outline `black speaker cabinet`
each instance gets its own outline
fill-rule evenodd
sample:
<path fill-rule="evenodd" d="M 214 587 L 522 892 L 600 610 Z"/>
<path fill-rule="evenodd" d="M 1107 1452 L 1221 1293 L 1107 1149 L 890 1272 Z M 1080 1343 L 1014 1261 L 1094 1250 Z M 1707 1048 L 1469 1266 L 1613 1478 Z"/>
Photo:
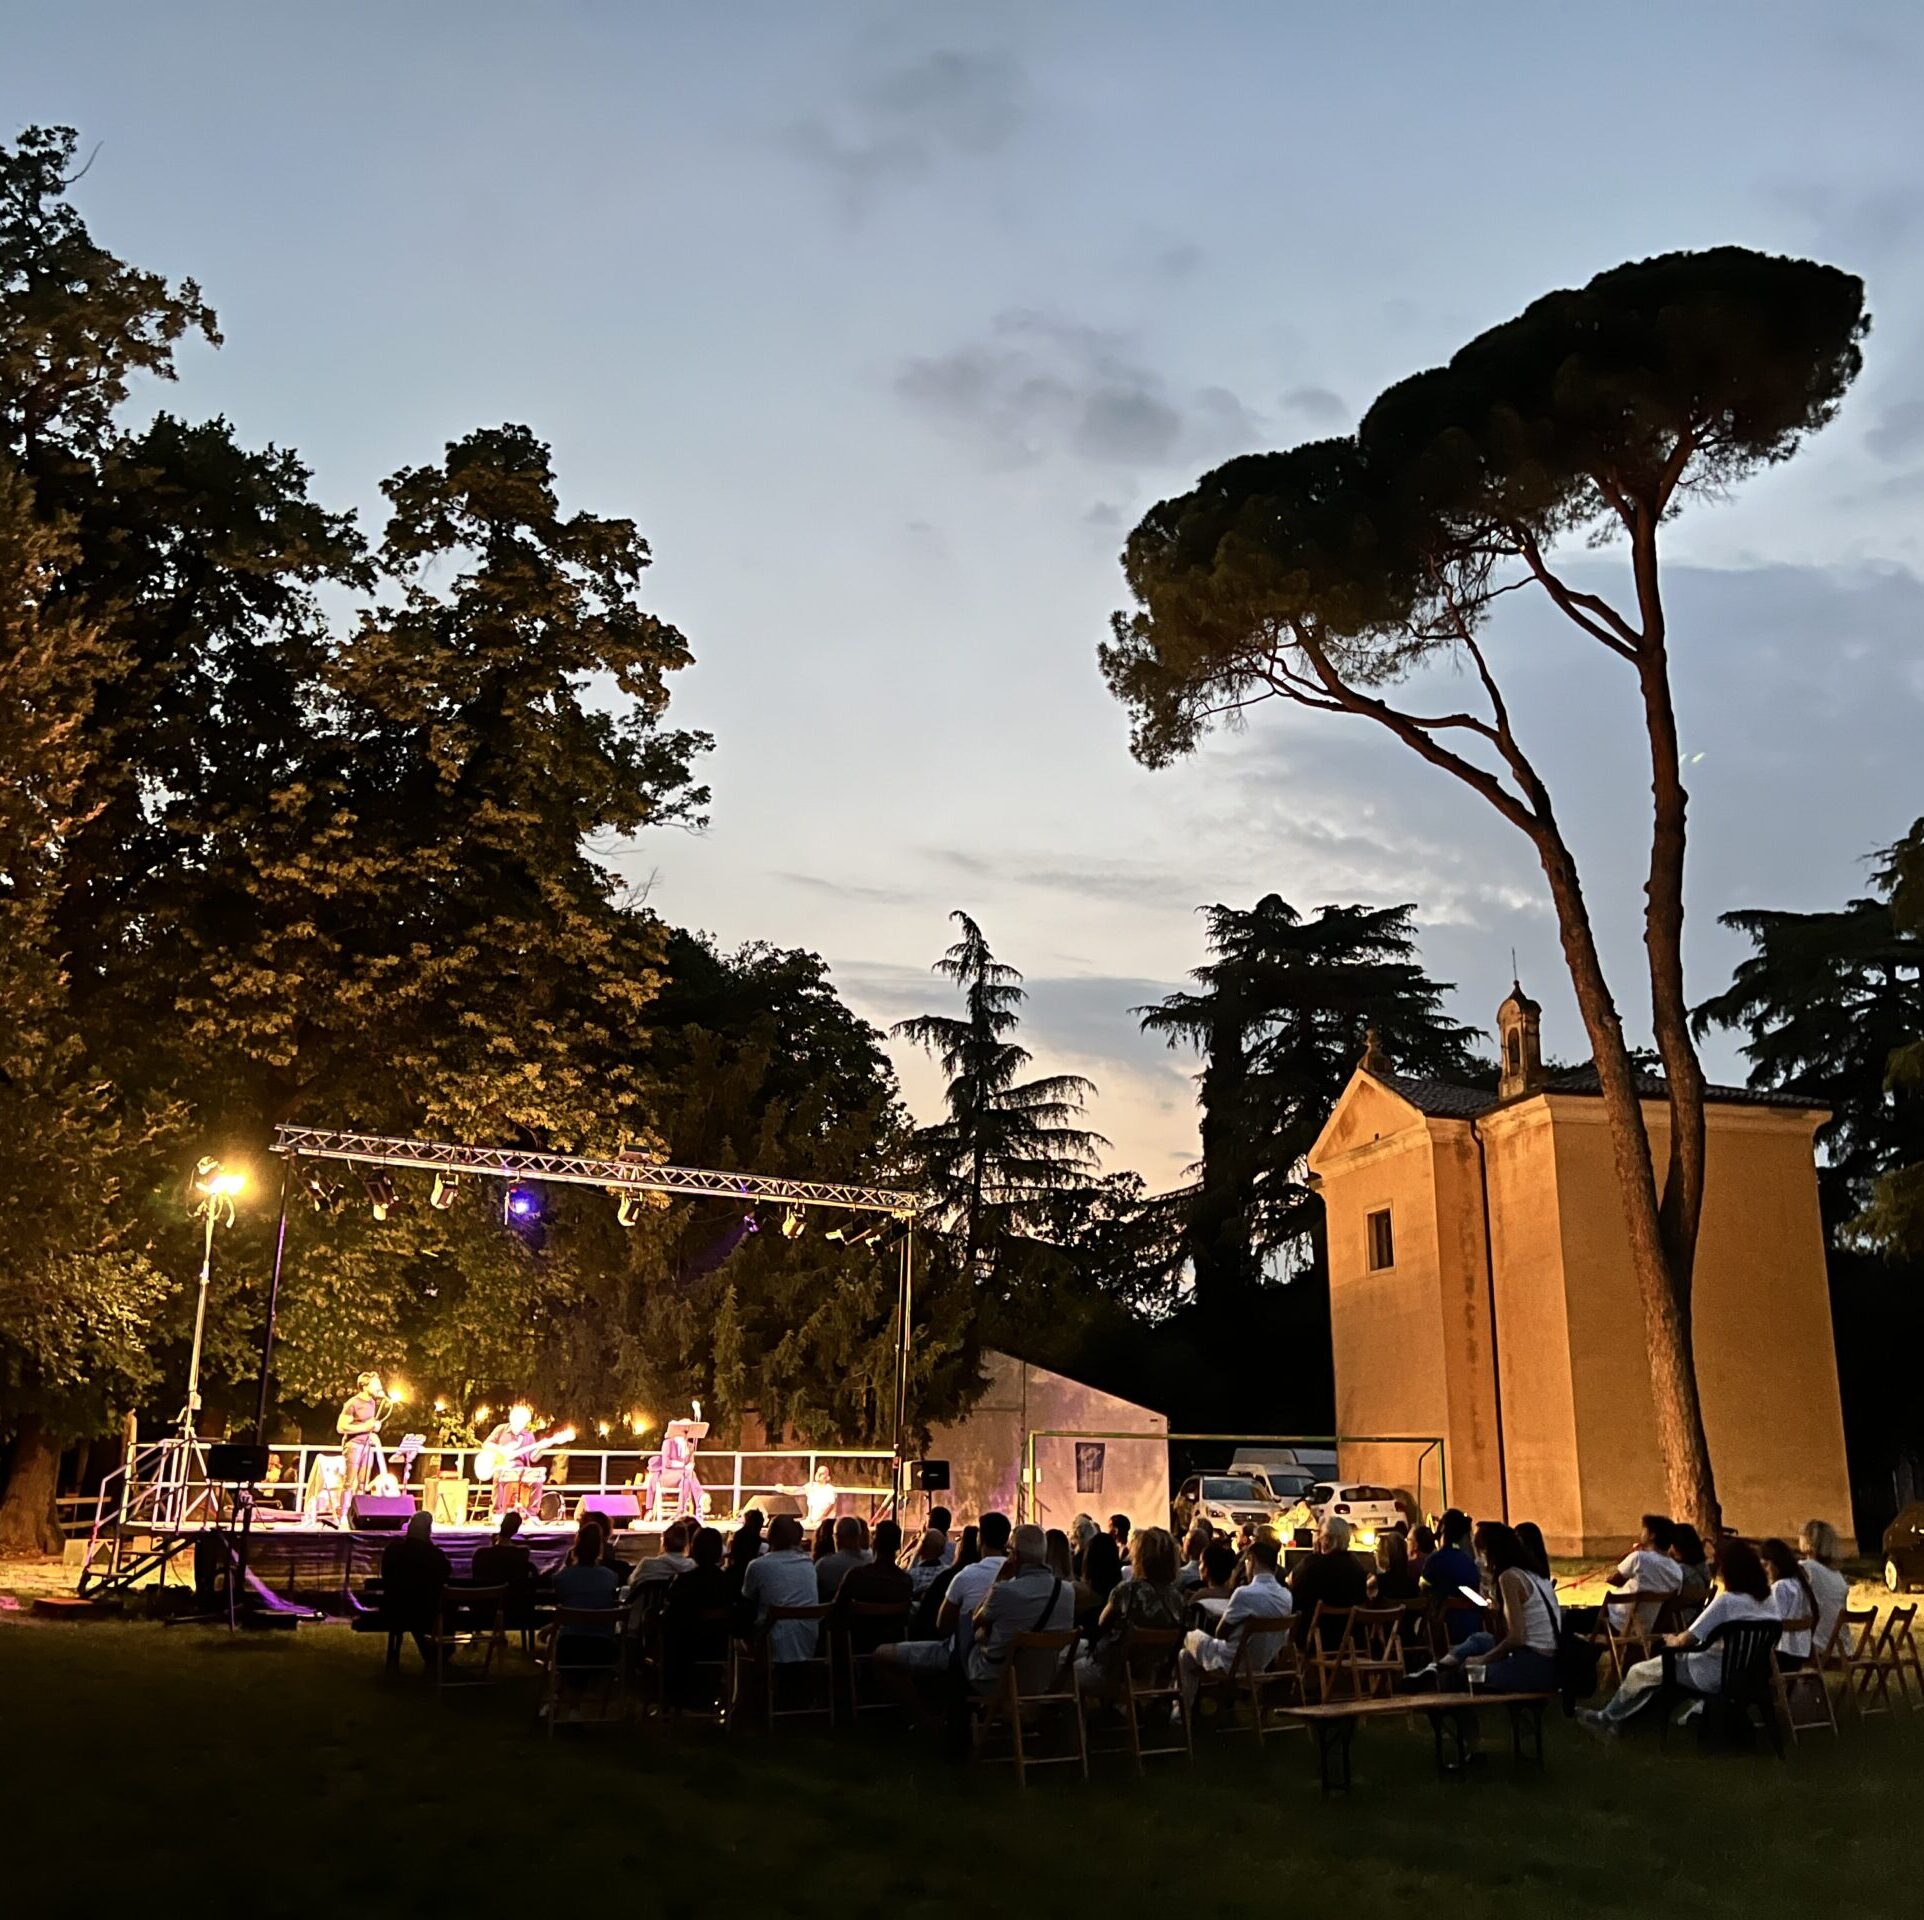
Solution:
<path fill-rule="evenodd" d="M 916 1490 L 926 1493 L 947 1492 L 951 1488 L 950 1463 L 946 1460 L 922 1460 L 912 1463 L 913 1483 Z"/>

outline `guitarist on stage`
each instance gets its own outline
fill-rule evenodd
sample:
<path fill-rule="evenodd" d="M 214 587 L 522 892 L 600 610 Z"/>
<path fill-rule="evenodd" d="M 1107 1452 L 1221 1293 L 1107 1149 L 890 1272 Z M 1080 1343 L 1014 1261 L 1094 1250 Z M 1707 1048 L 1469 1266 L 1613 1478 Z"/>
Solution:
<path fill-rule="evenodd" d="M 486 1458 L 494 1481 L 493 1510 L 498 1515 L 527 1502 L 522 1489 L 529 1470 L 544 1451 L 565 1444 L 576 1436 L 573 1427 L 566 1427 L 544 1439 L 537 1436 L 532 1429 L 532 1409 L 525 1402 L 511 1407 L 507 1420 L 492 1428 L 479 1452 Z M 479 1457 L 476 1471 L 482 1471 Z"/>

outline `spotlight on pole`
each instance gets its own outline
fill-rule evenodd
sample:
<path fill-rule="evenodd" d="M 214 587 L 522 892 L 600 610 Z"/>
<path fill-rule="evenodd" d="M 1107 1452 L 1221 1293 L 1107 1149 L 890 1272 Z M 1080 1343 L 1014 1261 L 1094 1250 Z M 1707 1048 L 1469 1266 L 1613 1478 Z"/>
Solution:
<path fill-rule="evenodd" d="M 530 1225 L 538 1221 L 541 1211 L 540 1195 L 533 1189 L 522 1185 L 515 1185 L 508 1188 L 504 1196 L 503 1205 L 504 1220 L 510 1225 Z"/>
<path fill-rule="evenodd" d="M 364 1190 L 375 1221 L 385 1221 L 396 1204 L 396 1191 L 392 1181 L 384 1168 L 371 1168 L 362 1170 L 361 1177 Z"/>
<path fill-rule="evenodd" d="M 243 1170 L 227 1168 L 214 1156 L 204 1156 L 198 1161 L 190 1179 L 191 1209 L 197 1215 L 206 1210 L 210 1218 L 217 1214 L 225 1224 L 232 1225 L 235 1217 L 234 1198 L 246 1188 L 247 1176 Z"/>
<path fill-rule="evenodd" d="M 436 1210 L 445 1211 L 452 1207 L 460 1185 L 460 1177 L 453 1172 L 437 1171 L 434 1176 L 430 1197 L 430 1205 Z"/>

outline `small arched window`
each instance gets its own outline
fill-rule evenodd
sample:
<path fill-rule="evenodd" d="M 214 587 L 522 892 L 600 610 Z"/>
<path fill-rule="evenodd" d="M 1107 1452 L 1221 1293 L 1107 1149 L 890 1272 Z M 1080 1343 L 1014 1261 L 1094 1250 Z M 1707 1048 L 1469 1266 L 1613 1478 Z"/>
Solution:
<path fill-rule="evenodd" d="M 1519 1029 L 1513 1028 L 1508 1037 L 1508 1055 L 1509 1069 L 1512 1074 L 1520 1073 L 1522 1066 L 1522 1057 L 1521 1034 Z"/>

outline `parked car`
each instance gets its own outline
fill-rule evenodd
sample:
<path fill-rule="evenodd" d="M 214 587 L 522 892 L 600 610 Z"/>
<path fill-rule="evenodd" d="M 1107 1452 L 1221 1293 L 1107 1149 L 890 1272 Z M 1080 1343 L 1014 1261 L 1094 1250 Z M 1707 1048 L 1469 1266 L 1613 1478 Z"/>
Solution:
<path fill-rule="evenodd" d="M 1885 1531 L 1882 1542 L 1886 1585 L 1892 1593 L 1903 1593 L 1924 1586 L 1924 1502 L 1915 1502 L 1900 1511 Z"/>
<path fill-rule="evenodd" d="M 1193 1475 L 1181 1484 L 1171 1505 L 1175 1530 L 1180 1538 L 1199 1517 L 1231 1535 L 1245 1524 L 1276 1525 L 1281 1506 L 1266 1476 L 1258 1472 L 1247 1471 Z"/>
<path fill-rule="evenodd" d="M 1252 1469 L 1266 1473 L 1274 1486 L 1278 1472 L 1296 1475 L 1308 1482 L 1337 1479 L 1337 1454 L 1331 1449 L 1293 1446 L 1244 1446 L 1235 1449 L 1230 1462 L 1230 1471 Z"/>
<path fill-rule="evenodd" d="M 1395 1489 L 1361 1483 L 1320 1482 L 1310 1485 L 1296 1506 L 1284 1512 L 1278 1524 L 1287 1539 L 1299 1546 L 1310 1546 L 1324 1519 L 1333 1515 L 1347 1521 L 1351 1527 L 1353 1548 L 1372 1551 L 1380 1534 L 1407 1527 L 1407 1518 Z"/>

